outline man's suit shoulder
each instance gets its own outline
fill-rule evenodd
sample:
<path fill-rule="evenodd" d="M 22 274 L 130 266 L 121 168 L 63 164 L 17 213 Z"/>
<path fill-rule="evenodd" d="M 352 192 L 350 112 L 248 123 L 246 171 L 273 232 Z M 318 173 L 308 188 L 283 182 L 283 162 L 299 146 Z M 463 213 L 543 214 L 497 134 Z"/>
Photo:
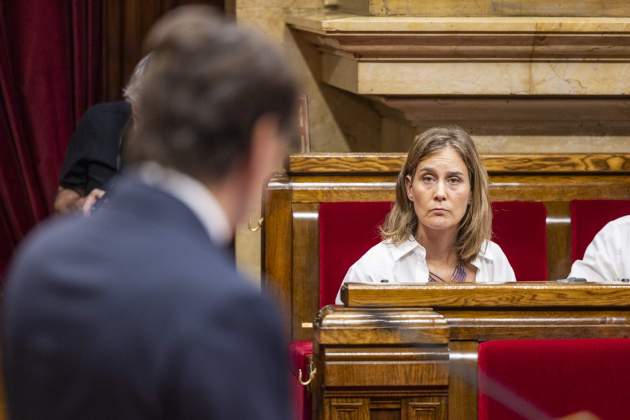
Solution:
<path fill-rule="evenodd" d="M 92 106 L 86 110 L 85 115 L 89 118 L 97 118 L 102 115 L 115 114 L 113 115 L 120 114 L 125 116 L 129 116 L 131 112 L 131 108 L 128 102 L 122 101 L 118 101 L 114 102 L 109 102 L 99 103 Z"/>

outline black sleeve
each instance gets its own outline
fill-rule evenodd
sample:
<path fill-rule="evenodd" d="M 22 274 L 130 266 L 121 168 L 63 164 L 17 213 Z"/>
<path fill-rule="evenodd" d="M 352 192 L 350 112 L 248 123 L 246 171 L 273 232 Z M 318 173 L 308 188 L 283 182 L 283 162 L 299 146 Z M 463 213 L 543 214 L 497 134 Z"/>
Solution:
<path fill-rule="evenodd" d="M 196 333 L 186 334 L 187 338 L 179 343 L 180 347 L 172 371 L 172 387 L 166 396 L 171 403 L 167 418 L 194 419 L 236 419 L 289 420 L 288 362 L 287 349 L 276 310 L 260 294 L 227 302 L 220 308 L 215 307 L 206 319 L 191 327 Z"/>
<path fill-rule="evenodd" d="M 75 131 L 71 137 L 60 174 L 59 179 L 59 185 L 63 187 L 78 190 L 84 194 L 87 193 L 86 188 L 88 177 L 88 165 L 90 157 L 92 144 L 95 142 L 95 131 L 92 124 L 91 110 L 88 110 L 80 120 Z"/>

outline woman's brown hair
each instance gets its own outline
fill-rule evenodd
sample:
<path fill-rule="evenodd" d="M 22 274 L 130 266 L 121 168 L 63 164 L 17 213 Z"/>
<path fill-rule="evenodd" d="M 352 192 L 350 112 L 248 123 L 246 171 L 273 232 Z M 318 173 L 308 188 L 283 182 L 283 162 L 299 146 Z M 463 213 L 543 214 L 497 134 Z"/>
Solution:
<path fill-rule="evenodd" d="M 468 171 L 471 190 L 471 201 L 459 225 L 455 246 L 460 260 L 466 263 L 470 262 L 478 255 L 484 242 L 490 239 L 491 233 L 492 214 L 488 197 L 488 177 L 472 139 L 466 131 L 456 126 L 431 128 L 416 137 L 408 153 L 407 158 L 398 176 L 396 188 L 396 200 L 381 229 L 381 239 L 396 243 L 400 243 L 415 235 L 418 227 L 418 219 L 415 213 L 413 203 L 408 199 L 405 180 L 408 175 L 413 180 L 419 163 L 430 156 L 448 147 L 456 151 L 465 164 Z"/>

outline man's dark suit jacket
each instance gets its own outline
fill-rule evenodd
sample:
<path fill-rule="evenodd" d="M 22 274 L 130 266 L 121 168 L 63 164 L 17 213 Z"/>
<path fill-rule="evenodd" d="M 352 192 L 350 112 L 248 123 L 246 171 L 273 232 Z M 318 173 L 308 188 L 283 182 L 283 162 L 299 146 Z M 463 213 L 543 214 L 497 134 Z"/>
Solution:
<path fill-rule="evenodd" d="M 287 356 L 277 310 L 235 271 L 222 250 L 212 244 L 203 226 L 188 208 L 172 196 L 142 183 L 131 175 L 124 175 L 112 192 L 109 203 L 89 218 L 72 217 L 50 223 L 31 236 L 14 261 L 7 287 L 4 314 L 4 347 L 5 373 L 10 415 L 15 420 L 167 419 L 288 420 Z"/>
<path fill-rule="evenodd" d="M 84 194 L 89 194 L 95 187 L 107 191 L 109 180 L 119 172 L 121 163 L 120 153 L 123 148 L 123 140 L 130 125 L 131 115 L 131 107 L 129 103 L 124 101 L 97 104 L 88 109 L 79 121 L 68 145 L 63 165 L 60 172 L 59 185 L 65 188 L 76 190 Z"/>

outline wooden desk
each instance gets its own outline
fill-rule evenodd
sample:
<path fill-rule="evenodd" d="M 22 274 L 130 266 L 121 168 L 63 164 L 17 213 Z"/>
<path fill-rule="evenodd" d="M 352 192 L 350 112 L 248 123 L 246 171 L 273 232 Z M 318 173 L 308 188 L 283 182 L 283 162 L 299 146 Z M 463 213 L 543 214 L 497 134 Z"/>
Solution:
<path fill-rule="evenodd" d="M 477 353 L 480 341 L 498 339 L 630 338 L 630 285 L 620 284 L 613 285 L 541 283 L 521 282 L 503 285 L 398 285 L 382 286 L 349 284 L 343 294 L 345 306 L 329 306 L 322 309 L 315 320 L 315 364 L 318 371 L 314 385 L 316 418 L 327 419 L 377 420 L 406 419 L 475 419 L 477 414 Z"/>
<path fill-rule="evenodd" d="M 291 339 L 298 340 L 311 339 L 313 331 L 309 326 L 320 307 L 319 246 L 318 212 L 320 203 L 347 201 L 394 201 L 396 176 L 405 159 L 405 154 L 371 154 L 340 153 L 324 154 L 291 155 L 286 173 L 278 174 L 269 184 L 269 191 L 264 208 L 262 272 L 266 274 L 262 285 L 276 297 L 286 312 L 287 326 Z M 547 210 L 547 231 L 549 279 L 563 278 L 570 272 L 571 260 L 569 203 L 576 199 L 630 199 L 630 154 L 608 155 L 545 154 L 541 155 L 486 155 L 481 158 L 490 175 L 490 194 L 493 201 L 520 200 L 542 202 Z"/>

